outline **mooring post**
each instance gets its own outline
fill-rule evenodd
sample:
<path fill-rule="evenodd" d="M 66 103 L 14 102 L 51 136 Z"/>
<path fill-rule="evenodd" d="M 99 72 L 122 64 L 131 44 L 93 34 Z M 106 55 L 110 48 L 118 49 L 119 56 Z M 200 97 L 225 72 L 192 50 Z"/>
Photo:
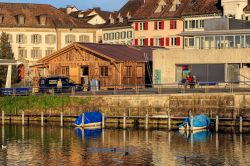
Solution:
<path fill-rule="evenodd" d="M 105 126 L 105 114 L 103 112 L 102 117 L 102 127 L 104 130 Z"/>
<path fill-rule="evenodd" d="M 126 129 L 126 113 L 124 113 L 123 120 L 123 129 Z"/>
<path fill-rule="evenodd" d="M 149 116 L 150 115 L 146 114 L 145 121 L 145 128 L 147 131 L 148 128 Z"/>
<path fill-rule="evenodd" d="M 24 120 L 24 111 L 22 111 L 22 123 L 23 127 L 25 123 Z"/>
<path fill-rule="evenodd" d="M 41 113 L 41 126 L 43 127 L 44 126 L 43 113 L 42 111 Z"/>
<path fill-rule="evenodd" d="M 4 125 L 5 115 L 3 110 L 2 113 L 2 125 Z"/>
<path fill-rule="evenodd" d="M 61 112 L 61 127 L 63 127 L 63 112 Z"/>
<path fill-rule="evenodd" d="M 219 130 L 219 117 L 220 116 L 216 115 L 216 132 L 220 131 Z"/>
<path fill-rule="evenodd" d="M 82 123 L 81 125 L 84 129 L 84 120 L 85 116 L 83 112 L 82 115 Z"/>
<path fill-rule="evenodd" d="M 193 116 L 191 116 L 190 119 L 191 127 L 191 131 L 193 131 Z"/>
<path fill-rule="evenodd" d="M 241 116 L 240 119 L 240 133 L 242 133 L 242 128 L 243 130 L 242 126 L 243 128 L 243 120 Z"/>
<path fill-rule="evenodd" d="M 171 130 L 171 120 L 170 109 L 168 109 L 168 129 Z"/>

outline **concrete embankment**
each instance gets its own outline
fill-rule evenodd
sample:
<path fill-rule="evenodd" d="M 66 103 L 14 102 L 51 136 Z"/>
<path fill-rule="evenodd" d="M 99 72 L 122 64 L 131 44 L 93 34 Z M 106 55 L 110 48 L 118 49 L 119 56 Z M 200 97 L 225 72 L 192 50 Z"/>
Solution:
<path fill-rule="evenodd" d="M 148 113 L 149 117 L 156 116 L 164 116 L 171 115 L 171 117 L 185 117 L 189 114 L 195 115 L 203 113 L 213 118 L 217 115 L 221 118 L 233 118 L 235 119 L 241 117 L 246 118 L 250 118 L 250 94 L 222 94 L 208 93 L 206 94 L 183 94 L 161 95 L 158 94 L 154 95 L 114 95 L 106 96 L 76 97 L 71 97 L 72 101 L 81 99 L 88 98 L 88 102 L 76 104 L 68 103 L 64 103 L 64 105 L 58 107 L 53 109 L 47 108 L 42 110 L 37 109 L 21 110 L 27 115 L 40 115 L 42 111 L 46 115 L 60 115 L 61 111 L 65 116 L 76 116 L 83 112 L 81 110 L 87 111 L 92 110 L 96 108 L 100 109 L 106 116 L 115 116 L 117 117 L 126 115 L 128 117 L 135 116 L 140 117 L 145 117 Z M 167 120 L 165 119 L 159 121 L 159 119 L 155 120 L 151 119 L 148 123 L 154 123 L 167 124 Z M 136 123 L 143 124 L 145 119 L 140 119 L 136 121 L 128 118 L 127 123 Z M 108 119 L 108 122 L 118 122 L 122 123 L 122 118 L 112 119 L 113 120 Z M 66 118 L 67 121 L 70 121 L 74 118 Z M 45 120 L 49 120 L 49 118 L 45 116 Z M 53 118 L 53 120 L 59 119 L 61 118 Z M 39 119 L 39 116 L 33 119 Z M 30 116 L 30 120 L 32 120 L 32 116 Z M 248 123 L 244 123 L 244 125 L 248 125 Z"/>

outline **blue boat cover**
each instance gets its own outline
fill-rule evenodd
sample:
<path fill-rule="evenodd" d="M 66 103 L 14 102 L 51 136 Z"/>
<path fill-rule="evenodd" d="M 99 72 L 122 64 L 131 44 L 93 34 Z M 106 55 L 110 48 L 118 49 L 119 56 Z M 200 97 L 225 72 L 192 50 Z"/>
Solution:
<path fill-rule="evenodd" d="M 211 122 L 211 119 L 207 116 L 205 114 L 201 114 L 201 115 L 194 116 L 193 119 L 193 127 L 201 127 L 210 126 Z M 187 123 L 189 127 L 190 125 L 191 127 L 190 117 L 186 117 L 188 118 L 185 118 L 184 123 Z M 182 124 L 180 125 L 178 126 L 181 127 L 184 125 Z"/>
<path fill-rule="evenodd" d="M 94 123 L 101 122 L 102 122 L 102 114 L 99 112 L 85 112 L 84 115 L 84 124 Z M 82 114 L 80 114 L 77 118 L 74 123 L 76 125 L 81 125 L 82 123 Z"/>

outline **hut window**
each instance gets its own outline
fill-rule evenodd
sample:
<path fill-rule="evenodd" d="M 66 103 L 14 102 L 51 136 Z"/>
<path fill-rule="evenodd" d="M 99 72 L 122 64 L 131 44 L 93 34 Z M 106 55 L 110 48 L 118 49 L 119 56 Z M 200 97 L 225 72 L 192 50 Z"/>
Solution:
<path fill-rule="evenodd" d="M 137 77 L 143 77 L 143 68 L 141 66 L 137 66 Z"/>
<path fill-rule="evenodd" d="M 69 66 L 63 66 L 62 69 L 62 75 L 67 76 L 69 76 Z"/>
<path fill-rule="evenodd" d="M 101 66 L 100 69 L 100 76 L 108 76 L 108 67 L 106 66 Z"/>
<path fill-rule="evenodd" d="M 132 66 L 126 66 L 125 71 L 126 72 L 125 75 L 127 77 L 132 77 Z"/>
<path fill-rule="evenodd" d="M 49 34 L 50 35 L 46 35 L 45 38 L 45 43 L 48 44 L 55 44 L 56 42 L 56 36 L 55 35 Z"/>

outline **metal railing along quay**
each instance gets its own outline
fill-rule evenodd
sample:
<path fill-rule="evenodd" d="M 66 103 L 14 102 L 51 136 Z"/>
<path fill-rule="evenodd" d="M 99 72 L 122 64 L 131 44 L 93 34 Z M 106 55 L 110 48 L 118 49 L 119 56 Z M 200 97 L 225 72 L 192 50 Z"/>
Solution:
<path fill-rule="evenodd" d="M 86 89 L 82 91 L 78 91 L 73 87 L 64 87 L 60 89 L 58 88 L 37 88 L 36 92 L 33 87 L 13 88 L 0 88 L 0 96 L 18 96 L 37 95 L 41 95 L 45 94 L 56 95 L 86 96 L 93 95 L 131 95 L 136 94 L 140 95 L 151 94 L 167 94 L 190 93 L 233 93 L 250 92 L 250 86 L 247 85 L 250 84 L 250 82 L 231 83 L 226 82 L 214 83 L 209 83 L 203 82 L 196 84 L 193 88 L 189 85 L 185 86 L 184 84 L 172 83 L 174 84 L 155 84 L 133 85 L 108 85 L 97 87 L 93 87 Z"/>

